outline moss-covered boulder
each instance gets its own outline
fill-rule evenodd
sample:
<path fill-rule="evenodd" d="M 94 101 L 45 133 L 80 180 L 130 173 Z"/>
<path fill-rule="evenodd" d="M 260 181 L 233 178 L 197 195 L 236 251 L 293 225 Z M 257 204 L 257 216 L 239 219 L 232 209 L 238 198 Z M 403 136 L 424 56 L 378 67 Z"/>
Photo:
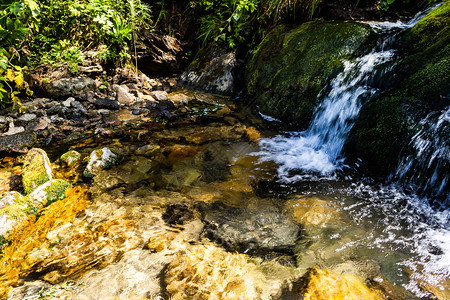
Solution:
<path fill-rule="evenodd" d="M 405 156 L 414 152 L 410 143 L 412 136 L 422 129 L 420 121 L 432 112 L 440 112 L 450 105 L 449 97 L 450 89 L 450 2 L 445 2 L 427 15 L 412 28 L 403 33 L 399 38 L 399 61 L 394 67 L 395 81 L 391 85 L 391 89 L 380 96 L 371 100 L 369 104 L 363 107 L 356 123 L 351 132 L 345 148 L 348 155 L 355 157 L 360 157 L 371 166 L 371 169 L 380 175 L 387 175 L 393 172 L 397 167 L 400 155 Z"/>
<path fill-rule="evenodd" d="M 254 51 L 246 66 L 245 75 L 246 86 L 249 93 L 255 97 L 255 103 L 262 113 L 289 122 L 303 126 L 307 126 L 312 117 L 313 111 L 318 101 L 317 97 L 329 79 L 335 76 L 343 69 L 344 61 L 354 55 L 369 41 L 372 31 L 367 25 L 353 22 L 326 22 L 317 21 L 306 23 L 289 31 L 285 25 L 278 26 L 269 34 L 264 39 Z"/>
<path fill-rule="evenodd" d="M 25 158 L 22 173 L 22 181 L 25 194 L 29 194 L 37 187 L 53 178 L 53 174 L 50 162 L 46 153 L 44 150 L 37 148 L 32 148 L 27 154 Z"/>

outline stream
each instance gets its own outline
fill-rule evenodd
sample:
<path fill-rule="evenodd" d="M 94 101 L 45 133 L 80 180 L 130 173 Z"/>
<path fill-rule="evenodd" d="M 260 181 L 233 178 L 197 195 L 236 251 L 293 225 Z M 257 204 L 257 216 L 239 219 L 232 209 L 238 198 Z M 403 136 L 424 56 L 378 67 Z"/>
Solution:
<path fill-rule="evenodd" d="M 417 299 L 437 296 L 447 300 L 450 283 L 450 211 L 448 205 L 437 207 L 429 197 L 416 192 L 415 186 L 438 188 L 441 198 L 449 177 L 443 164 L 448 162 L 449 149 L 440 147 L 440 139 L 427 139 L 424 131 L 443 132 L 449 127 L 449 110 L 427 117 L 411 143 L 416 145 L 417 155 L 403 158 L 394 181 L 384 183 L 366 176 L 359 166 L 346 164 L 342 148 L 362 105 L 379 91 L 372 85 L 374 77 L 389 71 L 389 64 L 397 55 L 387 42 L 358 58 L 345 63 L 345 68 L 324 90 L 321 102 L 309 127 L 302 132 L 277 132 L 277 120 L 248 112 L 249 108 L 233 103 L 229 98 L 181 89 L 174 91 L 189 98 L 188 104 L 176 107 L 180 117 L 174 121 L 137 118 L 129 119 L 122 127 L 103 136 L 91 128 L 81 139 L 51 146 L 47 151 L 56 171 L 56 177 L 87 186 L 92 194 L 91 204 L 70 223 L 59 228 L 57 241 L 39 249 L 32 257 L 45 257 L 37 269 L 11 291 L 7 299 L 24 299 L 51 298 L 49 292 L 66 299 L 236 299 L 243 295 L 248 299 L 298 299 L 303 274 L 315 266 L 340 275 L 349 274 L 357 276 L 390 299 Z M 107 147 L 122 157 L 121 163 L 89 179 L 81 177 L 85 162 L 74 168 L 63 166 L 58 157 L 67 150 L 78 150 L 85 159 L 93 150 Z M 407 23 L 373 23 L 374 28 L 396 32 L 413 26 L 420 18 Z M 1 167 L 12 169 L 18 164 L 4 157 Z M 432 176 L 426 180 L 416 179 L 421 169 Z M 245 281 L 231 281 L 232 272 L 240 273 Z M 240 288 L 245 289 L 244 294 L 232 294 Z M 431 163 L 423 165 L 422 155 Z"/>

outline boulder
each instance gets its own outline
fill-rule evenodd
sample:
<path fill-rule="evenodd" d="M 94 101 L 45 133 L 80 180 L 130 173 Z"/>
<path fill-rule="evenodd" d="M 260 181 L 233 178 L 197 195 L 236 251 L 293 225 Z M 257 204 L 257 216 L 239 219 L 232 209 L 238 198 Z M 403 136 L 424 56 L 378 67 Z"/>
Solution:
<path fill-rule="evenodd" d="M 27 147 L 31 147 L 36 141 L 36 137 L 34 133 L 30 132 L 24 132 L 13 135 L 7 136 L 0 136 L 0 151 L 9 152 L 27 153 Z"/>
<path fill-rule="evenodd" d="M 72 96 L 88 92 L 96 89 L 96 84 L 94 79 L 87 77 L 77 77 L 75 78 L 64 78 L 52 81 L 45 89 L 46 93 L 51 97 L 57 98 L 61 98 L 69 96 Z"/>
<path fill-rule="evenodd" d="M 207 92 L 225 95 L 231 95 L 235 90 L 236 80 L 234 74 L 238 65 L 235 51 L 227 52 L 222 49 L 216 49 L 206 48 L 199 51 L 190 65 L 187 70 L 182 73 L 179 78 L 178 84 L 183 87 L 201 90 Z"/>
<path fill-rule="evenodd" d="M 65 198 L 65 192 L 71 185 L 66 181 L 62 179 L 53 179 L 41 185 L 37 188 L 30 194 L 27 196 L 29 201 L 30 205 L 34 207 L 39 208 L 45 205 L 47 206 L 58 200 L 61 200 Z"/>
<path fill-rule="evenodd" d="M 83 173 L 84 176 L 89 178 L 93 177 L 103 170 L 110 169 L 113 165 L 117 165 L 120 159 L 119 156 L 114 153 L 109 149 L 105 147 L 101 149 L 93 151 L 90 156 L 88 164 L 86 168 Z"/>
<path fill-rule="evenodd" d="M 450 2 L 445 2 L 426 16 L 413 27 L 405 32 L 400 36 L 398 53 L 401 59 L 394 65 L 393 73 L 397 76 L 390 82 L 389 91 L 371 101 L 363 107 L 345 145 L 345 150 L 348 156 L 354 158 L 362 158 L 368 165 L 370 169 L 378 175 L 390 175 L 397 169 L 400 158 L 410 155 L 419 156 L 411 141 L 413 136 L 424 128 L 421 123 L 428 115 L 433 114 L 439 115 L 449 107 L 450 85 L 449 59 L 450 55 L 450 37 L 448 33 L 450 29 Z M 428 161 L 424 169 L 418 163 L 411 167 L 416 173 L 415 178 L 436 176 L 442 178 L 448 175 L 448 167 L 450 163 L 446 154 L 438 156 L 439 161 L 434 163 L 442 166 L 439 174 L 433 175 L 434 170 L 426 170 L 429 166 Z M 441 130 L 445 133 L 434 133 L 441 143 L 439 149 L 450 149 L 450 141 L 447 137 L 449 128 L 448 123 L 444 118 Z M 432 185 L 426 183 L 421 186 L 430 190 L 435 189 Z M 445 191 L 446 187 L 437 187 Z M 428 145 L 426 149 L 434 149 Z"/>
<path fill-rule="evenodd" d="M 120 109 L 120 105 L 118 101 L 116 99 L 108 97 L 104 97 L 106 98 L 101 98 L 94 101 L 94 103 L 93 103 L 95 107 L 105 109 L 116 110 Z"/>
<path fill-rule="evenodd" d="M 51 165 L 47 155 L 45 151 L 41 149 L 37 148 L 32 148 L 27 154 L 24 160 L 22 175 L 22 181 L 24 189 L 25 195 L 30 193 L 37 187 L 53 178 L 53 174 Z"/>
<path fill-rule="evenodd" d="M 117 86 L 116 89 L 116 100 L 122 105 L 128 105 L 132 103 L 133 101 L 133 97 L 131 94 L 130 95 L 126 89 L 120 86 Z"/>
<path fill-rule="evenodd" d="M 294 29 L 288 30 L 286 26 L 280 25 L 267 35 L 257 48 L 253 52 L 246 66 L 245 73 L 245 81 L 248 92 L 255 98 L 254 104 L 258 106 L 261 113 L 304 127 L 308 126 L 317 103 L 319 94 L 329 80 L 335 76 L 343 69 L 344 61 L 356 54 L 370 41 L 372 31 L 368 25 L 354 22 L 331 22 L 316 21 L 305 23 Z"/>

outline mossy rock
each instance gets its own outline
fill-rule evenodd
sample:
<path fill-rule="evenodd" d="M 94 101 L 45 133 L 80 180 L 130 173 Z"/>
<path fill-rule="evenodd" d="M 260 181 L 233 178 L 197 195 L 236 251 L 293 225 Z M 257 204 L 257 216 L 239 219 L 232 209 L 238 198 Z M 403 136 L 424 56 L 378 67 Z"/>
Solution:
<path fill-rule="evenodd" d="M 81 157 L 81 154 L 78 152 L 74 150 L 72 150 L 63 154 L 60 158 L 60 160 L 68 166 L 71 166 L 76 163 L 80 161 Z"/>
<path fill-rule="evenodd" d="M 22 173 L 22 181 L 24 189 L 25 194 L 29 194 L 35 189 L 42 184 L 52 179 L 53 177 L 51 165 L 47 155 L 45 151 L 41 149 L 37 148 L 32 148 L 27 154 L 25 158 Z"/>
<path fill-rule="evenodd" d="M 112 152 L 111 150 L 105 147 L 101 149 L 95 150 L 90 155 L 88 164 L 84 170 L 83 175 L 88 178 L 92 178 L 93 177 L 103 170 L 109 169 L 113 166 L 119 164 L 121 157 Z"/>
<path fill-rule="evenodd" d="M 396 82 L 392 83 L 392 88 L 382 96 L 371 100 L 369 104 L 363 107 L 357 120 L 351 132 L 345 148 L 348 156 L 362 158 L 374 172 L 380 175 L 389 175 L 397 168 L 399 157 L 412 154 L 409 143 L 416 130 L 414 125 L 424 118 L 431 112 L 435 111 L 439 112 L 449 106 L 450 76 L 450 2 L 445 2 L 426 16 L 413 27 L 400 36 L 400 43 L 399 55 L 404 57 L 394 67 Z"/>
<path fill-rule="evenodd" d="M 396 70 L 400 74 L 399 78 L 403 78 L 405 82 L 399 82 L 400 93 L 411 98 L 415 102 L 425 105 L 434 109 L 441 109 L 450 104 L 448 100 L 450 91 L 450 2 L 447 1 L 426 16 L 412 28 L 403 34 L 403 51 L 406 57 Z"/>
<path fill-rule="evenodd" d="M 295 124 L 306 127 L 308 125 L 318 101 L 318 95 L 329 80 L 337 75 L 343 68 L 345 60 L 358 53 L 371 39 L 372 30 L 365 24 L 350 22 L 328 22 L 317 21 L 305 23 L 295 29 L 289 30 L 283 25 L 278 26 L 269 34 L 265 38 L 253 53 L 246 66 L 245 75 L 246 86 L 249 93 L 255 97 L 255 103 L 262 113 Z"/>
<path fill-rule="evenodd" d="M 406 99 L 399 97 L 383 97 L 373 100 L 363 107 L 346 143 L 345 149 L 348 155 L 361 158 L 370 166 L 371 170 L 380 175 L 387 175 L 397 166 L 399 152 L 405 148 L 409 140 L 409 119 L 407 113 L 402 107 L 402 103 Z"/>

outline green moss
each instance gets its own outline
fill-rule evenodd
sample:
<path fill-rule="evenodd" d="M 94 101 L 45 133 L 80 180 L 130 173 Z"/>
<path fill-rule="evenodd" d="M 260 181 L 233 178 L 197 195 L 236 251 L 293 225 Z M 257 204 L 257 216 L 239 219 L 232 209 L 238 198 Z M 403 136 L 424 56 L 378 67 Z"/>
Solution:
<path fill-rule="evenodd" d="M 14 203 L 1 209 L 0 210 L 0 215 L 7 214 L 10 218 L 15 219 L 19 219 L 28 214 L 28 213 L 32 207 L 33 207 L 28 198 L 29 197 L 16 197 Z"/>
<path fill-rule="evenodd" d="M 81 159 L 81 154 L 76 151 L 72 150 L 63 154 L 60 158 L 60 160 L 64 162 L 69 166 L 77 162 Z"/>
<path fill-rule="evenodd" d="M 23 172 L 22 181 L 24 189 L 25 194 L 31 193 L 35 188 L 44 183 L 52 179 L 48 172 L 47 168 L 51 168 L 50 162 L 47 156 L 43 150 L 39 149 L 32 149 L 28 152 L 23 168 Z"/>
<path fill-rule="evenodd" d="M 403 36 L 406 58 L 399 68 L 400 77 L 404 79 L 402 95 L 406 95 L 413 96 L 423 104 L 434 107 L 441 107 L 446 105 L 442 101 L 442 96 L 448 96 L 450 88 L 450 2 L 446 2 L 431 12 Z"/>
<path fill-rule="evenodd" d="M 53 203 L 58 200 L 61 200 L 65 198 L 65 192 L 71 185 L 71 184 L 64 180 L 60 179 L 56 179 L 43 190 L 47 193 L 47 196 L 46 201 L 47 199 L 46 206 L 47 206 Z"/>
<path fill-rule="evenodd" d="M 287 31 L 285 26 L 278 26 L 266 37 L 253 53 L 247 65 L 245 73 L 246 84 L 248 92 L 254 95 L 261 112 L 286 121 L 306 126 L 310 120 L 317 102 L 317 97 L 329 79 L 335 76 L 343 67 L 343 62 L 354 54 L 367 42 L 371 31 L 369 27 L 363 24 L 347 22 L 316 22 L 306 23 L 294 29 Z"/>
<path fill-rule="evenodd" d="M 372 170 L 381 175 L 388 175 L 397 165 L 399 152 L 405 147 L 409 140 L 408 135 L 408 117 L 401 107 L 401 104 L 406 100 L 400 97 L 381 97 L 383 98 L 374 99 L 361 110 L 360 116 L 354 126 L 346 145 L 346 151 L 356 156 L 361 158 L 368 163 Z"/>

